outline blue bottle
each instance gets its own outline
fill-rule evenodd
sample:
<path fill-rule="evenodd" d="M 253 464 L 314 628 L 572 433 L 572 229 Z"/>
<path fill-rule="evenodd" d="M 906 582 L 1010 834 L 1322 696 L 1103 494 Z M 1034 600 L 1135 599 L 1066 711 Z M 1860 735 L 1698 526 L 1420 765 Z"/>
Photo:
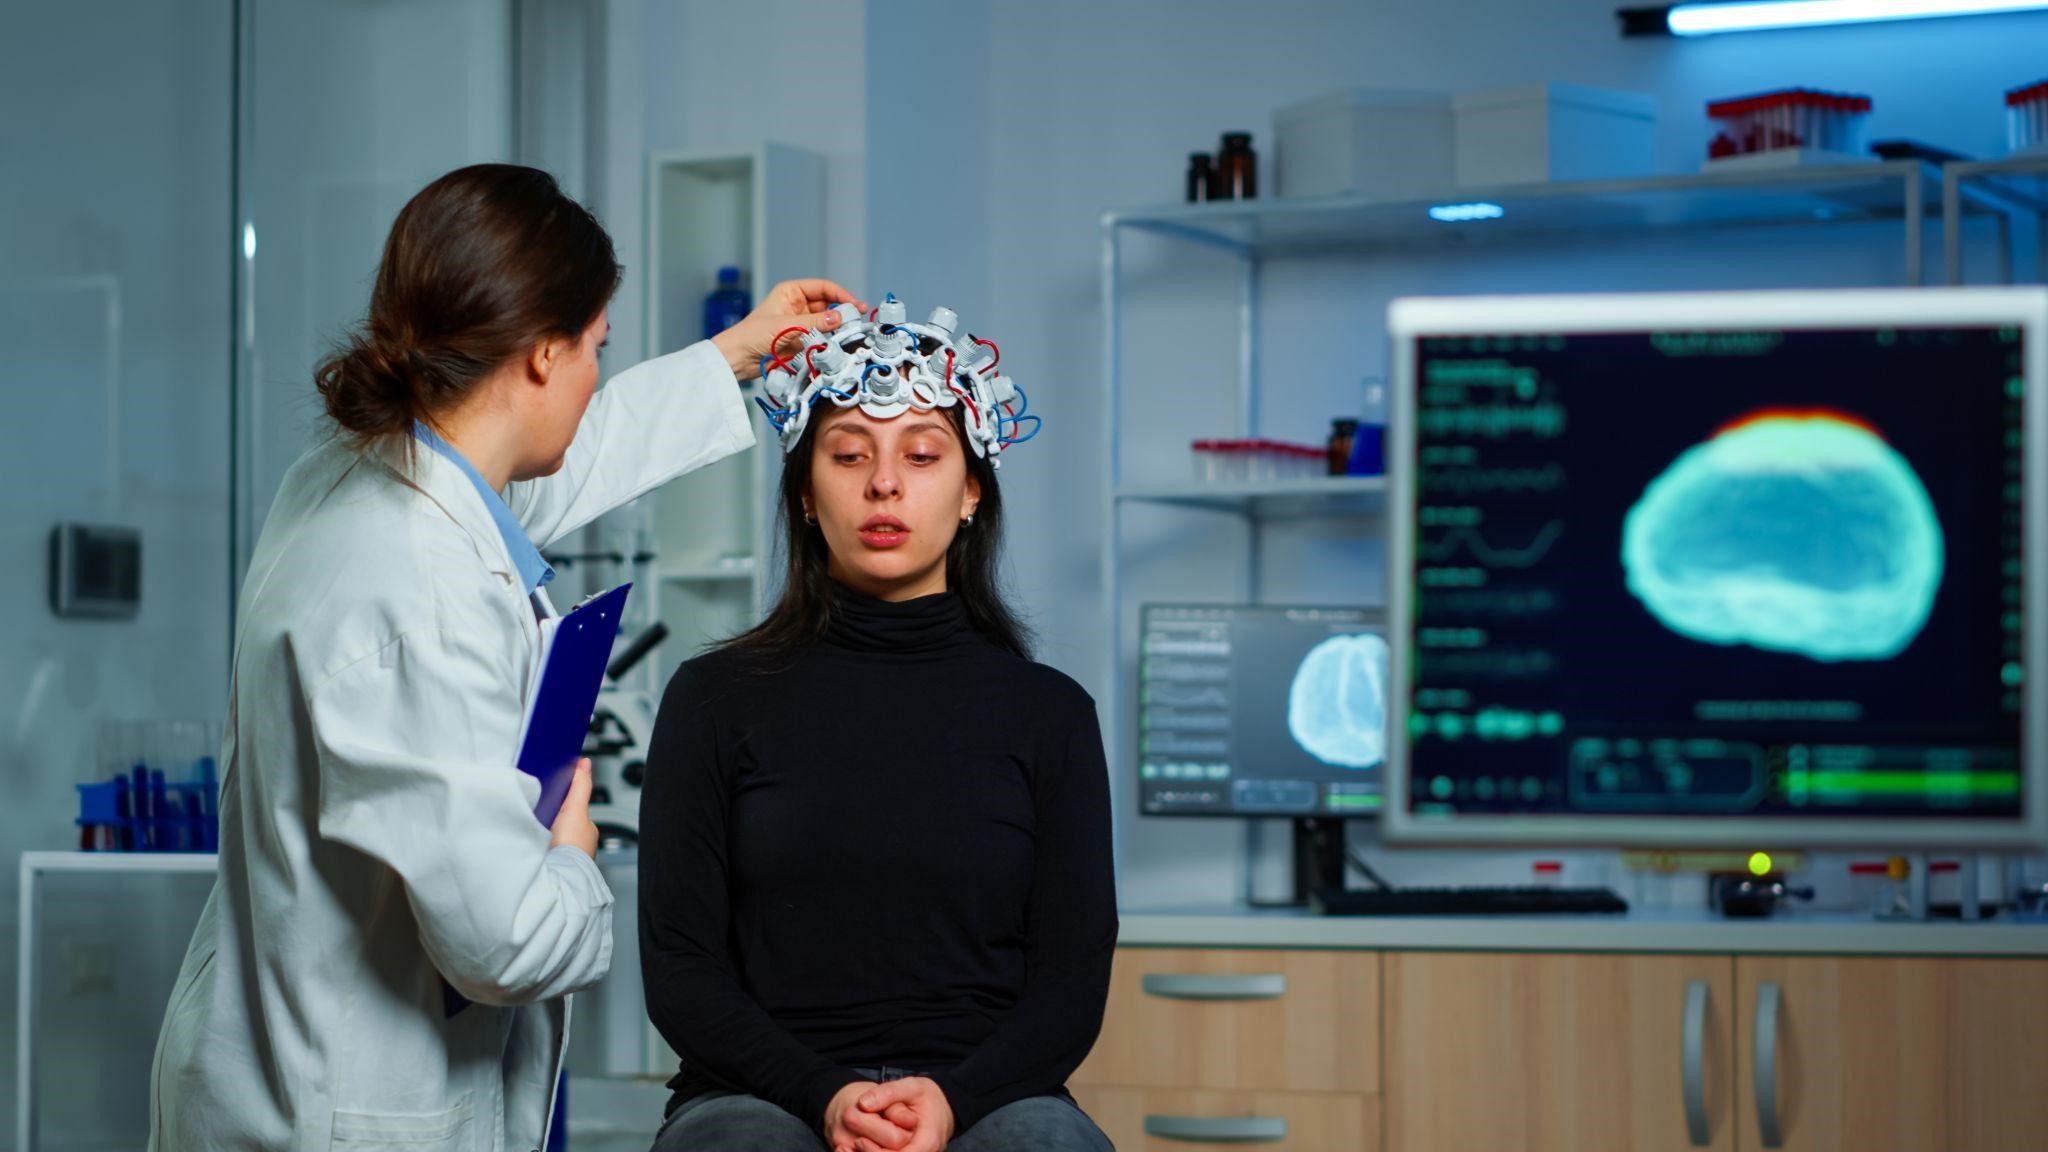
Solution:
<path fill-rule="evenodd" d="M 1364 407 L 1354 435 L 1352 451 L 1347 462 L 1346 473 L 1350 475 L 1379 476 L 1385 473 L 1385 436 L 1387 420 L 1387 400 L 1384 382 L 1376 378 L 1366 378 L 1364 390 L 1365 396 Z"/>
<path fill-rule="evenodd" d="M 708 339 L 738 323 L 752 310 L 749 295 L 741 285 L 742 277 L 741 269 L 735 266 L 720 267 L 717 277 L 718 287 L 706 297 L 704 308 L 704 337 Z"/>

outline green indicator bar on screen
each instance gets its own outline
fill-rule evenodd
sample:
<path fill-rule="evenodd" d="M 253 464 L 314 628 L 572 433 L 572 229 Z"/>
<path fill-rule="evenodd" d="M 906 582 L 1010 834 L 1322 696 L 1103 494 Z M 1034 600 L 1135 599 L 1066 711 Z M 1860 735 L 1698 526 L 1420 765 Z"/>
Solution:
<path fill-rule="evenodd" d="M 1378 795 L 1360 794 L 1339 794 L 1326 797 L 1327 807 L 1332 810 L 1377 810 L 1383 806 L 1383 797 Z"/>
<path fill-rule="evenodd" d="M 1886 772 L 1790 772 L 1786 778 L 1786 791 L 1838 794 L 1931 795 L 1945 794 L 2016 795 L 2020 788 L 2020 778 L 2017 772 L 1977 772 L 1973 773 L 1893 771 Z"/>

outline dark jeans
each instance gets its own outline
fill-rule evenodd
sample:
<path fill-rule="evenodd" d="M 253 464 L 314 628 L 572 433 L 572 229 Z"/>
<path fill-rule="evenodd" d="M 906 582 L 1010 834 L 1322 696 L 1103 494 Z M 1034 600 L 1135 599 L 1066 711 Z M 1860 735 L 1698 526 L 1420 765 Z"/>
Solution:
<path fill-rule="evenodd" d="M 749 1094 L 712 1092 L 690 1099 L 669 1116 L 657 1136 L 652 1152 L 819 1152 L 827 1146 L 809 1121 L 801 1120 L 777 1106 Z M 948 1152 L 1115 1152 L 1109 1140 L 1079 1106 L 1063 1095 L 1045 1095 L 1018 1101 L 993 1111 L 948 1145 Z M 900 1069 L 855 1069 L 863 1077 L 881 1082 L 916 1074 Z"/>

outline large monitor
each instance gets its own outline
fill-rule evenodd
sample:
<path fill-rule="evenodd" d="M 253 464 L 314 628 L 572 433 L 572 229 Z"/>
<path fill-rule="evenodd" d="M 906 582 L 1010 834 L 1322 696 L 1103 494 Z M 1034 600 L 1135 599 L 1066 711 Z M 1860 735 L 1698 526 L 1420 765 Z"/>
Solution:
<path fill-rule="evenodd" d="M 1392 728 L 1385 817 L 1389 838 L 1427 842 L 1682 846 L 2034 847 L 2048 841 L 2048 662 L 2044 662 L 2042 516 L 2048 368 L 2048 292 L 2032 288 L 1401 300 L 1390 311 L 1394 384 L 1389 545 Z"/>
<path fill-rule="evenodd" d="M 1142 607 L 1138 725 L 1141 812 L 1158 815 L 1338 817 L 1376 814 L 1382 804 L 1381 770 L 1386 748 L 1385 702 L 1388 655 L 1383 613 L 1362 608 L 1149 604 Z"/>

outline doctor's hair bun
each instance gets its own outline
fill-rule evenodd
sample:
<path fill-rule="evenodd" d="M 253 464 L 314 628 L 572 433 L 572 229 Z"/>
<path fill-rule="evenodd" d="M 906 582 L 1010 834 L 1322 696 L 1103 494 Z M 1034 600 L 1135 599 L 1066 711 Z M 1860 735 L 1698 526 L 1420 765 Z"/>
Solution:
<path fill-rule="evenodd" d="M 621 271 L 611 239 L 587 208 L 566 196 L 552 177 L 539 169 L 509 164 L 478 164 L 437 178 L 405 205 L 393 225 L 378 267 L 367 316 L 315 370 L 316 383 L 330 418 L 361 445 L 453 409 L 498 368 L 532 352 L 543 339 L 580 337 L 598 318 L 620 283 Z"/>
<path fill-rule="evenodd" d="M 409 351 L 364 332 L 354 336 L 316 367 L 315 379 L 329 415 L 344 432 L 365 440 L 403 431 L 437 407 L 429 399 L 436 390 L 421 379 Z"/>

